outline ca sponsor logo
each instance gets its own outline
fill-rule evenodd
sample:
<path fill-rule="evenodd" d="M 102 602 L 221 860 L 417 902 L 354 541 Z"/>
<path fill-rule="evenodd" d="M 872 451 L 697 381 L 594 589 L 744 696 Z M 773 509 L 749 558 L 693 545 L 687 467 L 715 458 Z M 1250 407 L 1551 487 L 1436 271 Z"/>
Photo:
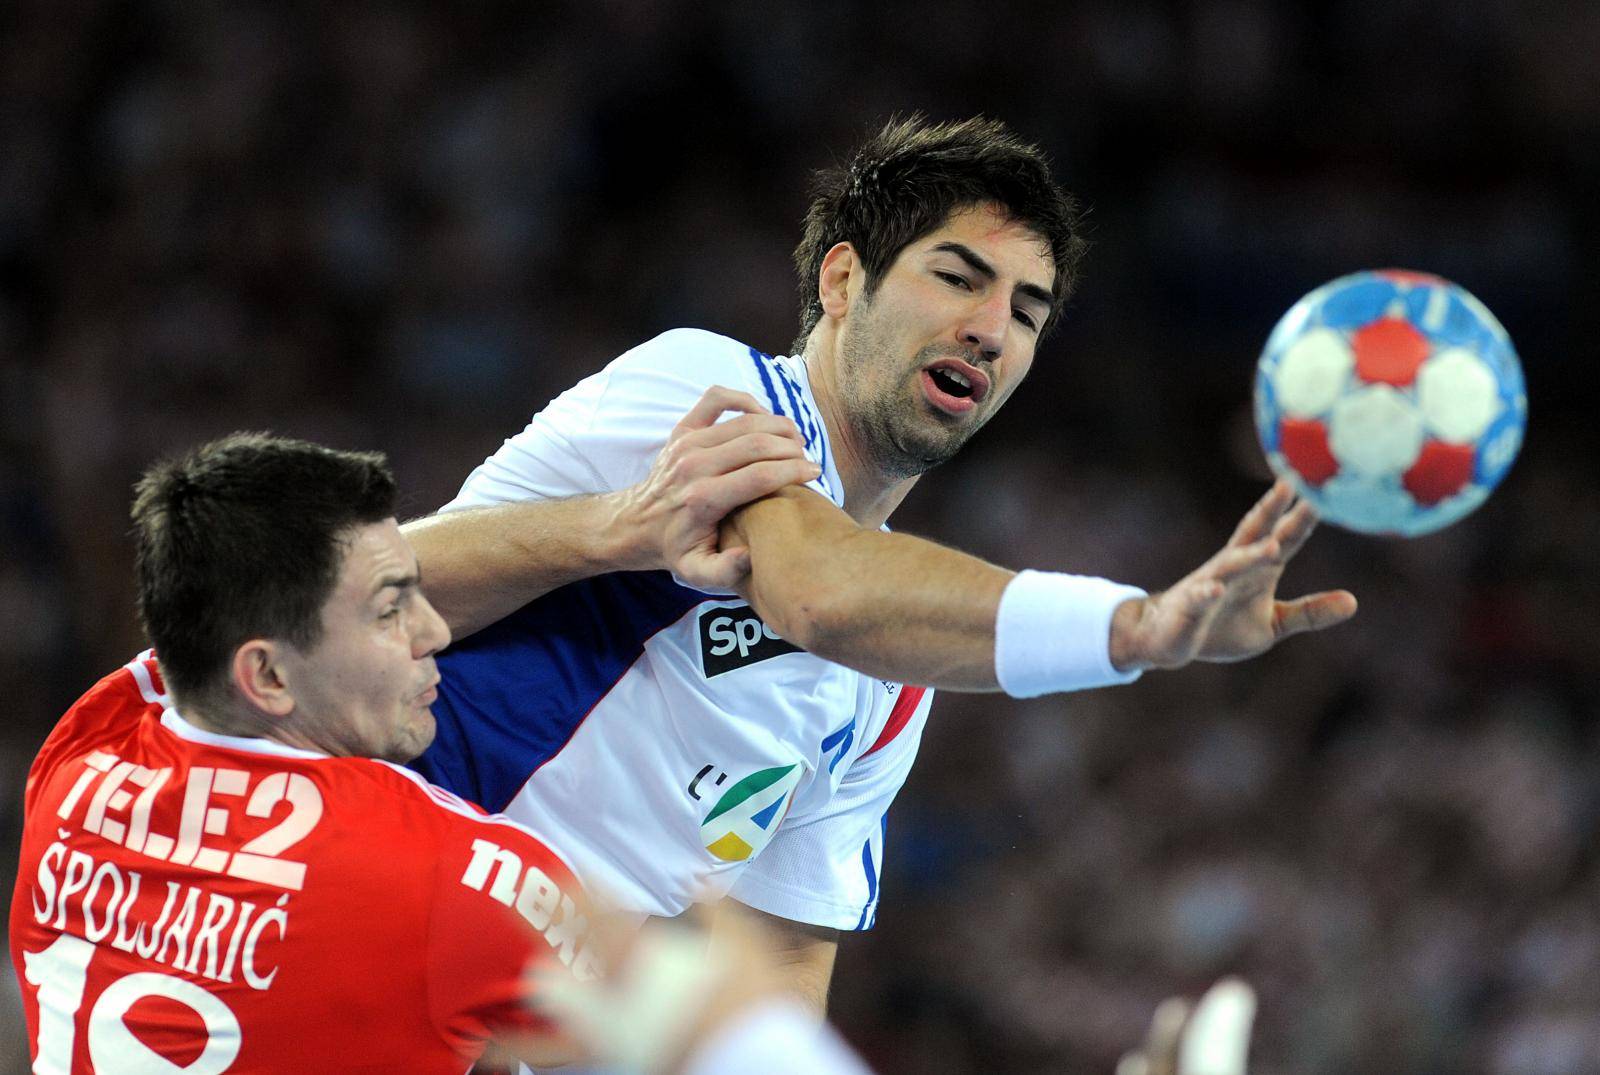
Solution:
<path fill-rule="evenodd" d="M 792 795 L 804 772 L 803 767 L 797 763 L 760 770 L 736 782 L 717 801 L 701 825 L 702 842 L 711 854 L 722 861 L 744 861 L 764 848 L 781 823 L 791 804 Z"/>
<path fill-rule="evenodd" d="M 704 675 L 709 678 L 783 654 L 801 652 L 798 647 L 780 637 L 748 606 L 731 608 L 712 608 L 701 614 L 698 620 Z"/>

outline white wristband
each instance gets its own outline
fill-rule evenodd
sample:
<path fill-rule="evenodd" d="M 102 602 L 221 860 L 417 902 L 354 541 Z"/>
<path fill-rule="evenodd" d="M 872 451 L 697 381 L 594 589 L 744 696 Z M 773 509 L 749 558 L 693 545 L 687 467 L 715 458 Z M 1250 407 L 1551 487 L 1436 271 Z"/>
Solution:
<path fill-rule="evenodd" d="M 996 622 L 995 667 L 998 684 L 1009 695 L 1020 698 L 1133 682 L 1141 671 L 1120 672 L 1112 665 L 1109 652 L 1109 632 L 1113 613 L 1125 601 L 1148 596 L 1145 590 L 1100 578 L 1027 570 L 1016 575 L 1003 591 Z"/>

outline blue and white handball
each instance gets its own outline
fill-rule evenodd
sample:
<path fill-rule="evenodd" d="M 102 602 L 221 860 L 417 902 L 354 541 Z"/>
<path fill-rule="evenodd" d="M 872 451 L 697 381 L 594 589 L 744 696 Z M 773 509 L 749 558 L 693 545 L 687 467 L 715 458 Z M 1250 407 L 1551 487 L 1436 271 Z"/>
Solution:
<path fill-rule="evenodd" d="M 1355 273 L 1327 283 L 1298 301 L 1275 326 L 1259 360 L 1254 397 L 1255 422 L 1272 470 L 1289 478 L 1327 521 L 1361 532 L 1415 536 L 1435 531 L 1465 516 L 1481 504 L 1509 469 L 1523 441 L 1528 408 L 1523 373 L 1507 332 L 1485 306 L 1465 290 L 1437 276 L 1399 269 Z"/>

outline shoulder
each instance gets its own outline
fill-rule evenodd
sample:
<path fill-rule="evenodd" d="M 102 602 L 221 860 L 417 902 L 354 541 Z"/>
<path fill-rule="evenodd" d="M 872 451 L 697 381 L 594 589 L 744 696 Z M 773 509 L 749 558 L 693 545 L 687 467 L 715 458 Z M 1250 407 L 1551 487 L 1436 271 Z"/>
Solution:
<path fill-rule="evenodd" d="M 82 750 L 102 745 L 132 734 L 140 720 L 148 715 L 158 715 L 168 700 L 154 656 L 148 651 L 101 679 L 72 704 L 59 721 L 37 753 L 33 769 L 36 774 L 44 772 L 63 758 L 74 756 Z"/>
<path fill-rule="evenodd" d="M 670 364 L 693 365 L 701 363 L 734 360 L 749 362 L 752 349 L 748 345 L 729 337 L 707 330 L 689 327 L 681 327 L 665 331 L 627 351 L 616 360 L 616 364 Z"/>
<path fill-rule="evenodd" d="M 565 863 L 533 829 L 502 814 L 491 814 L 476 804 L 428 781 L 416 772 L 389 762 L 373 759 L 349 759 L 360 768 L 362 777 L 371 782 L 406 815 L 426 819 L 423 825 L 437 844 L 459 845 L 470 849 L 478 845 L 492 846 L 495 851 L 510 851 L 530 864 L 536 862 L 570 880 L 572 875 Z"/>
<path fill-rule="evenodd" d="M 374 761 L 396 794 L 428 815 L 433 835 L 427 850 L 433 878 L 434 940 L 450 949 L 443 962 L 471 966 L 513 955 L 513 978 L 519 977 L 532 943 L 528 928 L 542 935 L 557 959 L 584 979 L 599 973 L 595 954 L 589 950 L 587 934 L 589 905 L 582 886 L 570 864 L 530 828 L 501 814 L 490 814 L 466 800 L 432 784 L 414 772 L 382 761 Z M 472 973 L 482 974 L 481 964 Z"/>
<path fill-rule="evenodd" d="M 676 328 L 665 332 L 627 351 L 612 362 L 606 371 L 609 376 L 691 384 L 701 388 L 716 384 L 743 386 L 757 383 L 761 376 L 760 369 L 765 356 L 753 347 L 730 337 L 697 328 Z"/>

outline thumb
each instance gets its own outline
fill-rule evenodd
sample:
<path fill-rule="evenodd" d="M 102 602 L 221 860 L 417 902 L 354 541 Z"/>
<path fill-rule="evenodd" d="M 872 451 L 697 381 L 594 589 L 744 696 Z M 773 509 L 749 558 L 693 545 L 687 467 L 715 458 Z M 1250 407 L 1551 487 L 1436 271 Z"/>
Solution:
<path fill-rule="evenodd" d="M 1357 602 L 1353 594 L 1341 590 L 1313 594 L 1290 601 L 1278 601 L 1275 608 L 1275 632 L 1278 638 L 1335 626 L 1354 616 L 1357 610 Z"/>

